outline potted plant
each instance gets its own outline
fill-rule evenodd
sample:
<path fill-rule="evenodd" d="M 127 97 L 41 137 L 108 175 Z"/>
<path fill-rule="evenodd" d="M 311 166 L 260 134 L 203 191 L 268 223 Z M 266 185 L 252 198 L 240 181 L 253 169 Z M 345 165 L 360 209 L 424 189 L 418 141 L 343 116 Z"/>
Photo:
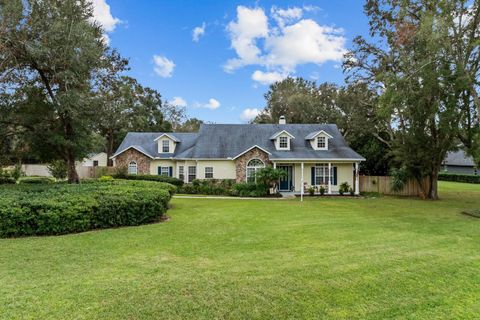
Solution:
<path fill-rule="evenodd" d="M 324 186 L 320 186 L 319 191 L 321 196 L 323 196 L 324 195 L 326 190 Z"/>
<path fill-rule="evenodd" d="M 307 190 L 310 196 L 314 196 L 315 192 L 315 188 L 312 186 L 310 186 Z"/>
<path fill-rule="evenodd" d="M 349 191 L 350 187 L 351 186 L 347 183 L 349 182 L 344 182 L 340 184 L 339 190 L 339 194 L 342 195 L 343 195 Z"/>

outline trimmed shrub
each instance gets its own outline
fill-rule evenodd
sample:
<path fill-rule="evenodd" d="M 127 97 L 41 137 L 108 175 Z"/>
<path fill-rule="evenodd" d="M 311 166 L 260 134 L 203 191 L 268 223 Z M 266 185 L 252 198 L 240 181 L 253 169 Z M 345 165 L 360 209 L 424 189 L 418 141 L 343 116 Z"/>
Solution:
<path fill-rule="evenodd" d="M 235 183 L 235 181 L 231 179 L 207 179 L 203 180 L 197 179 L 191 182 L 193 183 L 185 184 L 177 190 L 179 193 L 192 194 L 219 195 L 232 195 L 232 188 Z"/>
<path fill-rule="evenodd" d="M 175 187 L 169 184 L 144 181 L 129 181 L 112 180 L 101 182 L 91 182 L 74 185 L 65 184 L 39 185 L 25 185 L 5 186 L 0 189 L 0 237 L 10 237 L 36 235 L 55 235 L 79 232 L 95 229 L 137 225 L 159 221 L 167 210 L 168 204 Z"/>
<path fill-rule="evenodd" d="M 103 181 L 111 181 L 115 179 L 111 176 L 105 175 L 103 177 L 102 175 L 99 179 L 98 177 L 98 181 L 102 182 Z"/>
<path fill-rule="evenodd" d="M 260 184 L 248 183 L 239 183 L 234 185 L 234 189 L 238 196 L 243 197 L 264 197 L 268 195 L 268 191 L 269 187 L 265 185 Z"/>
<path fill-rule="evenodd" d="M 19 179 L 19 183 L 22 184 L 48 184 L 55 183 L 55 181 L 54 179 L 49 177 L 33 176 L 28 176 L 30 177 L 24 177 Z"/>
<path fill-rule="evenodd" d="M 438 180 L 445 181 L 461 182 L 466 183 L 480 184 L 480 176 L 476 175 L 455 174 L 449 173 L 440 173 L 438 179 Z"/>
<path fill-rule="evenodd" d="M 181 186 L 185 183 L 183 181 L 177 178 L 159 175 L 125 175 L 127 176 L 119 175 L 115 174 L 113 177 L 118 179 L 137 180 L 154 181 L 159 182 L 163 182 L 171 184 L 175 186 Z"/>

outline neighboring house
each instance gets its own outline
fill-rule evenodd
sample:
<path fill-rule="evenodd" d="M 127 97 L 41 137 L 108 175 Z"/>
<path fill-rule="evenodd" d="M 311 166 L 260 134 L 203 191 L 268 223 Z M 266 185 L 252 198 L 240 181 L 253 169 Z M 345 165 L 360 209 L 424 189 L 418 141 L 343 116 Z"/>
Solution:
<path fill-rule="evenodd" d="M 196 179 L 233 179 L 239 182 L 255 180 L 255 171 L 269 165 L 287 171 L 287 177 L 280 181 L 280 191 L 289 191 L 302 192 L 309 186 L 325 186 L 329 193 L 337 192 L 341 183 L 347 182 L 359 193 L 358 175 L 359 163 L 365 159 L 348 146 L 335 124 L 286 124 L 283 116 L 278 124 L 202 124 L 198 133 L 146 133 L 132 132 L 128 133 L 113 157 L 117 166 L 127 166 L 129 174 L 144 174 L 165 175 L 179 178 L 189 183 Z"/>
<path fill-rule="evenodd" d="M 480 173 L 478 169 L 475 165 L 474 161 L 472 157 L 466 155 L 465 151 L 460 150 L 453 152 L 448 152 L 447 155 L 442 164 L 444 173 L 445 172 L 460 174 L 465 174 L 476 175 Z"/>
<path fill-rule="evenodd" d="M 107 155 L 104 151 L 99 153 L 92 153 L 82 160 L 82 166 L 90 166 L 88 167 L 95 166 L 93 167 L 100 166 L 107 166 Z"/>

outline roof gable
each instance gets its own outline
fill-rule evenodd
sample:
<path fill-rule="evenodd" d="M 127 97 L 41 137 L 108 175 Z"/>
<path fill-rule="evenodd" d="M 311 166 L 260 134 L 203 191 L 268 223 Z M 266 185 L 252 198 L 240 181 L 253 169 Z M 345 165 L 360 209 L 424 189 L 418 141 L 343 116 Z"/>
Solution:
<path fill-rule="evenodd" d="M 277 132 L 273 134 L 270 138 L 270 140 L 274 140 L 275 139 L 279 136 L 283 134 L 285 134 L 289 136 L 290 138 L 295 139 L 295 138 L 292 134 L 285 130 L 284 130 Z"/>
<path fill-rule="evenodd" d="M 180 140 L 171 134 L 165 133 L 163 133 L 155 139 L 153 140 L 156 141 L 157 141 L 163 137 L 167 137 L 171 140 L 178 143 L 182 141 Z"/>
<path fill-rule="evenodd" d="M 318 136 L 322 134 L 326 136 L 330 139 L 334 137 L 328 133 L 324 130 L 319 130 L 321 131 L 313 132 L 312 132 L 305 137 L 305 140 L 312 140 L 316 138 Z"/>

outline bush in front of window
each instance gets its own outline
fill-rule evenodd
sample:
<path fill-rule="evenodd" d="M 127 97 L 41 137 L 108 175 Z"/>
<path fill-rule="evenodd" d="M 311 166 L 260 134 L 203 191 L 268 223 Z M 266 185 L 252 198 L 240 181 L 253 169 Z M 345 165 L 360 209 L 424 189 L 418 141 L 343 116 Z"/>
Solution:
<path fill-rule="evenodd" d="M 235 183 L 235 180 L 231 179 L 210 179 L 204 180 L 196 179 L 191 182 L 193 183 L 184 184 L 182 187 L 178 188 L 178 193 L 191 194 L 217 195 L 232 195 L 232 187 Z"/>
<path fill-rule="evenodd" d="M 99 182 L 95 179 L 81 184 L 56 184 L 20 185 L 3 186 L 0 190 L 0 237 L 12 237 L 38 235 L 55 235 L 81 232 L 94 229 L 139 225 L 159 221 L 168 209 L 168 203 L 176 187 L 168 184 L 145 181 L 136 181 L 114 180 Z"/>
<path fill-rule="evenodd" d="M 169 183 L 178 187 L 182 186 L 184 183 L 183 181 L 177 178 L 167 176 L 157 175 L 130 175 L 120 176 L 114 175 L 113 177 L 117 179 L 138 180 L 152 181 Z"/>

